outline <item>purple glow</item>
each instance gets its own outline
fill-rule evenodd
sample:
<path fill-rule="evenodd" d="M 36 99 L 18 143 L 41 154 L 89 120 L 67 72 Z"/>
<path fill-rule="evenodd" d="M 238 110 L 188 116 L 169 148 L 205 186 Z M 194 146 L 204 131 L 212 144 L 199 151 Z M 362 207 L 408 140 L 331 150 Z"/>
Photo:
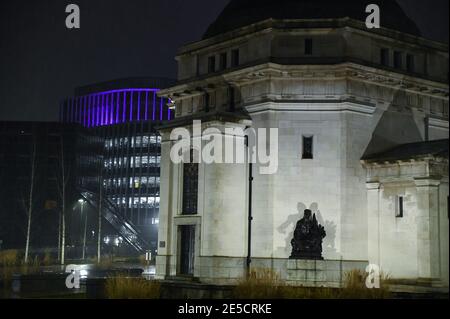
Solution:
<path fill-rule="evenodd" d="M 163 119 L 163 98 L 160 98 L 160 121 L 164 120 Z"/>
<path fill-rule="evenodd" d="M 73 124 L 74 120 L 74 98 L 71 98 L 70 105 L 70 120 Z"/>
<path fill-rule="evenodd" d="M 109 99 L 109 95 L 106 95 L 105 102 L 106 103 L 105 106 L 105 120 L 104 124 L 109 124 L 109 103 L 108 105 Z"/>
<path fill-rule="evenodd" d="M 131 92 L 130 103 L 130 121 L 133 121 L 133 97 L 134 91 Z"/>
<path fill-rule="evenodd" d="M 126 121 L 126 94 L 127 96 L 126 92 L 124 92 L 123 105 L 123 112 L 122 123 L 125 123 Z"/>
<path fill-rule="evenodd" d="M 116 117 L 115 124 L 119 123 L 119 110 L 120 106 L 119 102 L 120 98 L 120 93 L 117 93 L 116 104 Z"/>
<path fill-rule="evenodd" d="M 148 92 L 146 92 L 145 105 L 145 120 L 148 120 Z"/>
<path fill-rule="evenodd" d="M 96 126 L 99 126 L 100 124 L 100 96 L 97 96 L 96 111 Z"/>
<path fill-rule="evenodd" d="M 87 122 L 86 124 L 87 119 L 86 116 L 83 116 L 86 114 L 87 108 L 87 98 L 85 95 L 84 100 L 84 107 L 82 119 L 83 121 L 83 126 L 86 126 Z"/>
<path fill-rule="evenodd" d="M 138 104 L 137 117 L 137 121 L 141 120 L 140 119 L 141 105 L 140 106 L 141 100 L 141 95 L 139 91 L 138 96 Z"/>
<path fill-rule="evenodd" d="M 75 123 L 78 122 L 78 98 L 75 98 L 74 101 L 74 121 Z"/>
<path fill-rule="evenodd" d="M 165 110 L 164 99 L 160 99 L 159 108 L 157 109 L 158 99 L 157 95 L 158 89 L 121 89 L 108 91 L 68 98 L 62 105 L 60 111 L 60 120 L 66 122 L 79 124 L 89 128 L 94 127 L 118 124 L 133 121 L 146 121 L 150 120 L 149 108 L 152 103 L 152 109 L 151 120 L 155 121 L 170 120 L 172 116 L 171 110 Z M 153 93 L 153 103 L 150 101 L 150 93 Z M 135 91 L 138 95 L 135 102 Z M 145 98 L 145 107 L 142 101 Z M 121 95 L 123 93 L 123 100 Z"/>
<path fill-rule="evenodd" d="M 110 123 L 108 124 L 114 124 L 114 94 L 111 94 L 111 100 L 110 117 Z"/>
<path fill-rule="evenodd" d="M 99 126 L 102 126 L 103 124 L 103 95 L 99 96 L 99 101 L 98 106 L 99 112 L 99 116 L 98 123 L 99 121 Z"/>
<path fill-rule="evenodd" d="M 91 127 L 95 127 L 95 98 L 96 97 L 92 96 L 91 101 Z"/>
<path fill-rule="evenodd" d="M 90 95 L 88 98 L 88 104 L 87 119 L 87 123 L 88 121 L 87 127 L 90 127 L 91 125 L 91 100 L 92 100 Z"/>
<path fill-rule="evenodd" d="M 156 91 L 153 96 L 153 107 L 152 120 L 155 120 L 156 119 L 155 115 L 156 109 Z"/>
<path fill-rule="evenodd" d="M 76 122 L 79 123 L 81 122 L 81 110 L 82 104 L 81 106 L 82 98 L 77 98 L 77 118 Z"/>
<path fill-rule="evenodd" d="M 78 98 L 77 101 L 77 123 L 81 123 L 82 113 L 82 100 L 83 100 L 82 98 Z"/>

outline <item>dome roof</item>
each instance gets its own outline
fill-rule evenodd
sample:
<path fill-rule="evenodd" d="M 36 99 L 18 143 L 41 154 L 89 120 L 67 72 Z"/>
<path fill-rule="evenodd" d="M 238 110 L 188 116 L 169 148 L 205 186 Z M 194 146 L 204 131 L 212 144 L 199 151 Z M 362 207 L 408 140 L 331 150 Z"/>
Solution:
<path fill-rule="evenodd" d="M 395 0 L 346 0 L 342 1 L 334 0 L 231 0 L 216 20 L 209 27 L 203 38 L 207 38 L 271 18 L 276 19 L 317 19 L 340 18 L 348 17 L 365 22 L 368 15 L 365 11 L 367 4 L 375 4 L 379 5 L 381 12 L 381 26 L 385 28 L 392 29 L 414 35 L 420 36 L 420 31 L 413 21 L 409 18 Z"/>

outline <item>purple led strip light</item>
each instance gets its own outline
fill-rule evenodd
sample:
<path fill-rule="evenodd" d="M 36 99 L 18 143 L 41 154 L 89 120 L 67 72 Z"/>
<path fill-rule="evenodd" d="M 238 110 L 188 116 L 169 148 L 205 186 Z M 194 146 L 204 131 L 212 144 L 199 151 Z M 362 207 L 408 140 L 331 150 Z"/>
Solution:
<path fill-rule="evenodd" d="M 148 99 L 149 95 L 147 91 L 146 93 L 145 104 L 145 120 L 148 120 Z"/>
<path fill-rule="evenodd" d="M 120 93 L 115 93 L 117 94 L 116 101 L 116 118 L 115 123 L 119 123 L 119 110 L 120 106 L 119 102 L 120 98 Z"/>
<path fill-rule="evenodd" d="M 130 103 L 130 121 L 133 121 L 133 95 L 134 91 L 131 92 Z"/>

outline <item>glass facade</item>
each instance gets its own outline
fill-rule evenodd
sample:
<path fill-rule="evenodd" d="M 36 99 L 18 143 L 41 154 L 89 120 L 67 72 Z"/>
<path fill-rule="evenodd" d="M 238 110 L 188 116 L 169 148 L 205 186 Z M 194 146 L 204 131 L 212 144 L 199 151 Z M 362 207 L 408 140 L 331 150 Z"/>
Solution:
<path fill-rule="evenodd" d="M 149 88 L 121 88 L 112 90 L 106 87 L 101 91 L 93 87 L 94 92 L 85 89 L 83 94 L 67 99 L 61 104 L 60 121 L 80 124 L 102 140 L 102 164 L 96 174 L 101 176 L 100 182 L 103 186 L 103 194 L 115 208 L 118 214 L 122 216 L 140 231 L 149 245 L 148 249 L 156 251 L 157 243 L 157 233 L 159 221 L 161 140 L 155 126 L 172 119 L 171 111 L 166 105 L 170 102 L 157 96 L 159 89 Z M 88 189 L 95 194 L 99 192 L 99 184 L 94 184 L 95 178 L 84 175 L 79 177 L 79 185 L 84 189 Z"/>

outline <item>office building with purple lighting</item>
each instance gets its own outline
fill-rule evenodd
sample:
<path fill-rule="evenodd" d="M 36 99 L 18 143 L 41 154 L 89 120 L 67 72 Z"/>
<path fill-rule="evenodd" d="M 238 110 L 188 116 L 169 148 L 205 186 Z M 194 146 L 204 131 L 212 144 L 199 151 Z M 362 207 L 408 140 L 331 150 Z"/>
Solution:
<path fill-rule="evenodd" d="M 139 245 L 137 250 L 149 250 L 155 253 L 159 220 L 160 184 L 160 137 L 155 128 L 162 123 L 171 120 L 173 115 L 167 105 L 169 100 L 156 96 L 159 90 L 173 84 L 169 79 L 138 78 L 113 81 L 76 88 L 74 96 L 66 99 L 62 104 L 60 110 L 60 120 L 65 123 L 77 123 L 102 139 L 102 148 L 103 164 L 101 169 L 85 169 L 83 174 L 78 179 L 79 190 L 88 192 L 98 199 L 100 192 L 107 202 L 102 205 L 102 209 L 108 208 L 114 215 L 113 220 L 104 214 L 104 218 L 114 225 L 118 215 L 125 225 L 130 223 L 145 244 Z M 114 227 L 117 232 L 105 230 L 103 237 L 105 245 L 119 245 L 126 235 L 122 236 L 120 231 L 123 227 L 119 224 Z M 85 159 L 86 168 L 91 160 Z M 100 182 L 103 186 L 100 191 Z"/>

